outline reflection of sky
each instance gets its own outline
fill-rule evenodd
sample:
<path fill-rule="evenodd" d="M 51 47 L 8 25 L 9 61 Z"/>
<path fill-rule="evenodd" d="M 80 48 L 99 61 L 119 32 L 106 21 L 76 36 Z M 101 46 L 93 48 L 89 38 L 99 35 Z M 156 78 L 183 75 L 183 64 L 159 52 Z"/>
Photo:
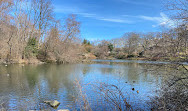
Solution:
<path fill-rule="evenodd" d="M 139 66 L 137 67 L 132 66 L 116 65 L 111 65 L 97 64 L 93 64 L 89 66 L 92 68 L 88 73 L 84 80 L 85 83 L 93 83 L 93 81 L 98 82 L 98 83 L 102 82 L 113 85 L 119 86 L 119 87 L 124 89 L 125 93 L 128 93 L 129 101 L 130 101 L 132 105 L 141 107 L 147 105 L 146 101 L 150 99 L 151 97 L 155 96 L 155 91 L 160 87 L 156 85 L 158 85 L 160 81 L 160 78 L 152 75 L 150 74 L 145 74 L 145 75 L 139 72 L 142 72 Z M 130 90 L 135 87 L 135 91 Z M 136 92 L 138 89 L 139 93 Z M 91 98 L 94 100 L 95 97 Z M 135 83 L 133 82 L 134 80 L 135 82 Z"/>
<path fill-rule="evenodd" d="M 80 64 L 58 65 L 46 65 L 32 66 L 28 65 L 24 66 L 26 67 L 12 66 L 5 68 L 1 65 L 0 68 L 4 68 L 5 72 L 0 72 L 0 87 L 1 90 L 0 95 L 9 96 L 8 108 L 11 110 L 15 110 L 21 108 L 26 109 L 24 108 L 33 109 L 39 109 L 43 107 L 49 107 L 42 103 L 42 101 L 47 100 L 57 100 L 61 102 L 61 103 L 58 109 L 71 109 L 70 107 L 74 104 L 73 102 L 74 98 L 73 94 L 79 93 L 75 91 L 74 79 L 81 80 L 81 84 L 91 84 L 89 85 L 85 85 L 83 90 L 87 95 L 89 102 L 90 100 L 91 107 L 96 108 L 97 105 L 101 107 L 106 108 L 105 104 L 99 104 L 98 101 L 102 101 L 100 95 L 95 93 L 97 89 L 92 86 L 97 86 L 101 82 L 112 85 L 116 85 L 123 89 L 123 91 L 127 99 L 131 104 L 131 105 L 141 107 L 146 105 L 145 101 L 149 100 L 150 97 L 155 96 L 155 90 L 160 88 L 161 80 L 159 76 L 143 72 L 142 73 L 143 66 L 136 63 L 130 63 L 122 65 L 112 64 Z M 10 73 L 10 77 L 2 76 L 8 69 Z M 130 90 L 135 87 L 135 91 L 134 91 Z M 138 94 L 135 92 L 139 90 Z"/>

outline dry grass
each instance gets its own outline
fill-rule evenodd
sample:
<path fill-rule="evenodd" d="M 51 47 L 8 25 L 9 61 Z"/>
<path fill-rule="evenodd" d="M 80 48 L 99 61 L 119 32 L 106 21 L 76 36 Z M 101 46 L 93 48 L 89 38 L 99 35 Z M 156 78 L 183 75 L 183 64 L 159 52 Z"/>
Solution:
<path fill-rule="evenodd" d="M 94 110 L 96 110 L 91 108 L 89 101 L 86 94 L 83 90 L 85 86 L 93 86 L 94 89 L 92 93 L 96 94 L 97 95 L 101 98 L 95 98 L 95 102 L 97 102 L 96 106 L 97 108 L 100 107 L 107 108 L 102 106 L 107 104 L 107 105 L 109 109 L 101 109 L 104 110 L 109 110 L 124 111 L 133 111 L 133 109 L 132 107 L 127 100 L 124 94 L 123 93 L 123 88 L 119 88 L 118 86 L 114 85 L 112 85 L 100 82 L 100 83 L 91 84 L 91 83 L 85 85 L 81 85 L 80 81 L 79 80 L 75 80 L 75 86 L 77 89 L 78 94 L 75 100 L 77 104 L 78 105 L 80 110 L 89 111 Z M 101 100 L 104 101 L 106 102 L 104 103 L 102 103 Z"/>
<path fill-rule="evenodd" d="M 153 98 L 151 103 L 148 104 L 151 105 L 152 109 L 150 110 L 157 111 L 187 111 L 188 109 L 187 104 L 188 106 L 188 71 L 183 65 L 179 64 L 175 64 L 167 67 L 163 67 L 166 72 L 167 72 L 165 76 L 168 78 L 164 81 L 164 84 L 161 91 L 159 91 L 160 96 Z M 153 68 L 152 70 L 160 72 L 160 71 L 162 67 L 160 66 Z M 172 71 L 173 68 L 173 73 Z M 158 74 L 157 72 L 156 74 Z"/>
<path fill-rule="evenodd" d="M 124 111 L 131 111 L 133 110 L 131 105 L 127 102 L 127 100 L 124 95 L 122 90 L 124 89 L 122 88 L 117 87 L 119 86 L 113 85 L 112 85 L 104 83 L 100 83 L 100 86 L 98 88 L 100 92 L 97 92 L 104 97 L 105 101 L 109 103 L 110 105 L 114 106 L 114 110 L 122 111 L 126 110 Z"/>
<path fill-rule="evenodd" d="M 90 106 L 86 95 L 83 91 L 83 86 L 81 86 L 81 84 L 79 80 L 75 80 L 75 83 L 74 83 L 78 93 L 77 97 L 75 101 L 79 106 L 80 111 L 92 111 L 91 107 Z"/>

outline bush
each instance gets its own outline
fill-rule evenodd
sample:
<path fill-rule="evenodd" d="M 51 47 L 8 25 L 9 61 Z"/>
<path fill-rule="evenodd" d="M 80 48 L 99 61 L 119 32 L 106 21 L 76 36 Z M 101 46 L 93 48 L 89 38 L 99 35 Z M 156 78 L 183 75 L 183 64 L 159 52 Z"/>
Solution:
<path fill-rule="evenodd" d="M 26 47 L 25 46 L 24 56 L 25 54 L 26 58 L 33 57 L 35 56 L 35 58 L 38 53 L 38 47 L 36 38 L 29 38 L 29 40 Z"/>
<path fill-rule="evenodd" d="M 87 52 L 91 52 L 93 48 L 91 45 L 85 45 L 85 48 Z"/>
<path fill-rule="evenodd" d="M 122 53 L 118 53 L 115 57 L 117 59 L 126 59 L 126 54 Z"/>
<path fill-rule="evenodd" d="M 131 58 L 135 57 L 135 55 L 127 55 L 127 58 Z"/>

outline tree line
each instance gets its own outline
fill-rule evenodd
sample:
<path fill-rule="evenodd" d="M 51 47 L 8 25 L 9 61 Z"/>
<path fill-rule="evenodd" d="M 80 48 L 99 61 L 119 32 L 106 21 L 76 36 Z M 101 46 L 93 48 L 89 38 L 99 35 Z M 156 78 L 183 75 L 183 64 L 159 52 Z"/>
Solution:
<path fill-rule="evenodd" d="M 180 59 L 187 60 L 188 58 L 188 32 L 187 28 L 183 25 L 182 25 L 177 28 L 165 30 L 166 31 L 156 32 L 141 33 L 135 32 L 131 32 L 125 33 L 122 37 L 114 39 L 108 41 L 102 40 L 104 41 L 98 41 L 98 43 L 97 44 L 93 44 L 92 50 L 91 52 L 99 58 L 108 58 L 110 57 L 118 59 L 123 59 L 135 57 L 138 58 L 138 57 L 154 59 L 162 59 L 160 58 L 167 59 Z"/>
<path fill-rule="evenodd" d="M 69 15 L 65 21 L 58 20 L 54 18 L 55 14 L 52 2 L 49 0 L 0 0 L 0 61 L 8 63 L 20 63 L 25 62 L 29 63 L 41 61 L 46 62 L 74 62 L 79 60 L 79 54 L 82 50 L 80 42 L 80 22 L 78 22 L 75 15 Z"/>

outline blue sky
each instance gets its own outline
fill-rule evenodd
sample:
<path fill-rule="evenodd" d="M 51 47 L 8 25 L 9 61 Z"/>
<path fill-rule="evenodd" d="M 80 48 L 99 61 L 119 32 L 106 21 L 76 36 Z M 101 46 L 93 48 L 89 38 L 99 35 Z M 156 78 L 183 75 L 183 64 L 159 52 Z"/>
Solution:
<path fill-rule="evenodd" d="M 173 23 L 165 14 L 165 13 L 161 11 L 161 6 L 162 8 L 161 2 L 163 1 L 159 0 L 53 0 L 56 16 L 59 19 L 65 19 L 68 14 L 76 14 L 78 18 L 78 19 L 81 23 L 81 37 L 93 41 L 93 40 L 110 39 L 120 37 L 126 32 L 136 31 L 139 32 L 147 32 L 156 31 L 160 30 L 160 26 L 163 25 L 169 26 L 174 24 Z"/>

